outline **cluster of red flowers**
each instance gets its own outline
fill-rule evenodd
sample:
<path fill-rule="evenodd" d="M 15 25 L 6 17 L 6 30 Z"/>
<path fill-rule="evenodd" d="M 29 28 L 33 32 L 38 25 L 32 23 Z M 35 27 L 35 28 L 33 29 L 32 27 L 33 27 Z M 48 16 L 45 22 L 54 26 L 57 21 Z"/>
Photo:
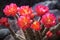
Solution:
<path fill-rule="evenodd" d="M 23 29 L 31 28 L 35 30 L 37 31 L 40 30 L 40 26 L 39 22 L 36 21 L 35 23 L 34 21 L 32 25 L 32 20 L 34 17 L 33 11 L 31 7 L 30 9 L 29 6 L 22 6 L 18 9 L 19 11 L 17 12 L 21 15 L 19 19 L 18 17 L 18 22 L 19 26 Z M 31 18 L 32 18 L 32 19 L 31 20 Z M 30 26 L 31 24 L 31 27 Z"/>
<path fill-rule="evenodd" d="M 3 13 L 4 11 L 5 15 L 10 16 L 16 16 L 14 15 L 19 14 L 20 15 L 17 22 L 20 28 L 24 29 L 31 28 L 32 28 L 32 29 L 37 31 L 42 29 L 40 22 L 41 23 L 45 25 L 43 26 L 47 26 L 45 27 L 49 28 L 55 25 L 56 23 L 56 19 L 55 15 L 50 13 L 49 10 L 50 9 L 46 6 L 42 5 L 37 5 L 35 8 L 35 10 L 38 17 L 38 15 L 42 18 L 40 19 L 42 20 L 38 21 L 33 20 L 34 16 L 35 16 L 34 12 L 31 7 L 27 6 L 25 6 L 17 7 L 17 5 L 13 3 L 9 4 L 11 5 L 4 6 L 6 7 L 3 9 Z M 31 26 L 31 27 L 30 28 L 30 26 Z"/>

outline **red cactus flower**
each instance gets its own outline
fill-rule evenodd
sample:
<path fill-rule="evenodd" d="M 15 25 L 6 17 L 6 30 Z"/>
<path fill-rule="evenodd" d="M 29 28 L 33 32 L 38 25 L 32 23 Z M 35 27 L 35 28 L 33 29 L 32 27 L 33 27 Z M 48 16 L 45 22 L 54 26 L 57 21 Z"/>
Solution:
<path fill-rule="evenodd" d="M 29 17 L 25 16 L 20 16 L 20 18 L 18 18 L 18 22 L 17 22 L 19 27 L 23 29 L 24 30 L 28 28 L 29 28 L 31 22 L 29 21 L 31 21 Z"/>
<path fill-rule="evenodd" d="M 4 17 L 2 17 L 1 20 L 2 23 L 8 22 L 8 19 Z"/>
<path fill-rule="evenodd" d="M 29 16 L 30 16 L 30 18 L 33 11 L 31 10 L 33 9 L 28 6 L 20 6 L 22 7 L 18 8 L 18 13 L 20 13 L 20 15 L 24 15 Z"/>
<path fill-rule="evenodd" d="M 47 37 L 50 38 L 54 35 L 53 34 L 51 31 L 48 31 L 46 34 Z"/>
<path fill-rule="evenodd" d="M 46 6 L 42 5 L 37 5 L 35 8 L 35 10 L 39 16 L 41 16 L 48 12 L 49 10 L 50 9 Z"/>
<path fill-rule="evenodd" d="M 31 23 L 31 28 L 36 31 L 42 30 L 41 29 L 41 27 L 39 22 L 38 21 L 34 21 L 32 25 Z"/>
<path fill-rule="evenodd" d="M 0 20 L 0 25 L 6 25 L 4 24 L 8 22 L 8 19 L 4 17 L 3 16 Z"/>
<path fill-rule="evenodd" d="M 17 5 L 13 3 L 9 4 L 11 5 L 6 5 L 4 9 L 3 8 L 3 12 L 4 12 L 6 16 L 15 16 L 15 15 L 17 12 Z"/>
<path fill-rule="evenodd" d="M 55 25 L 56 23 L 56 18 L 54 14 L 46 13 L 48 14 L 43 15 L 41 21 L 41 23 L 45 25 L 46 28 L 49 28 Z"/>

